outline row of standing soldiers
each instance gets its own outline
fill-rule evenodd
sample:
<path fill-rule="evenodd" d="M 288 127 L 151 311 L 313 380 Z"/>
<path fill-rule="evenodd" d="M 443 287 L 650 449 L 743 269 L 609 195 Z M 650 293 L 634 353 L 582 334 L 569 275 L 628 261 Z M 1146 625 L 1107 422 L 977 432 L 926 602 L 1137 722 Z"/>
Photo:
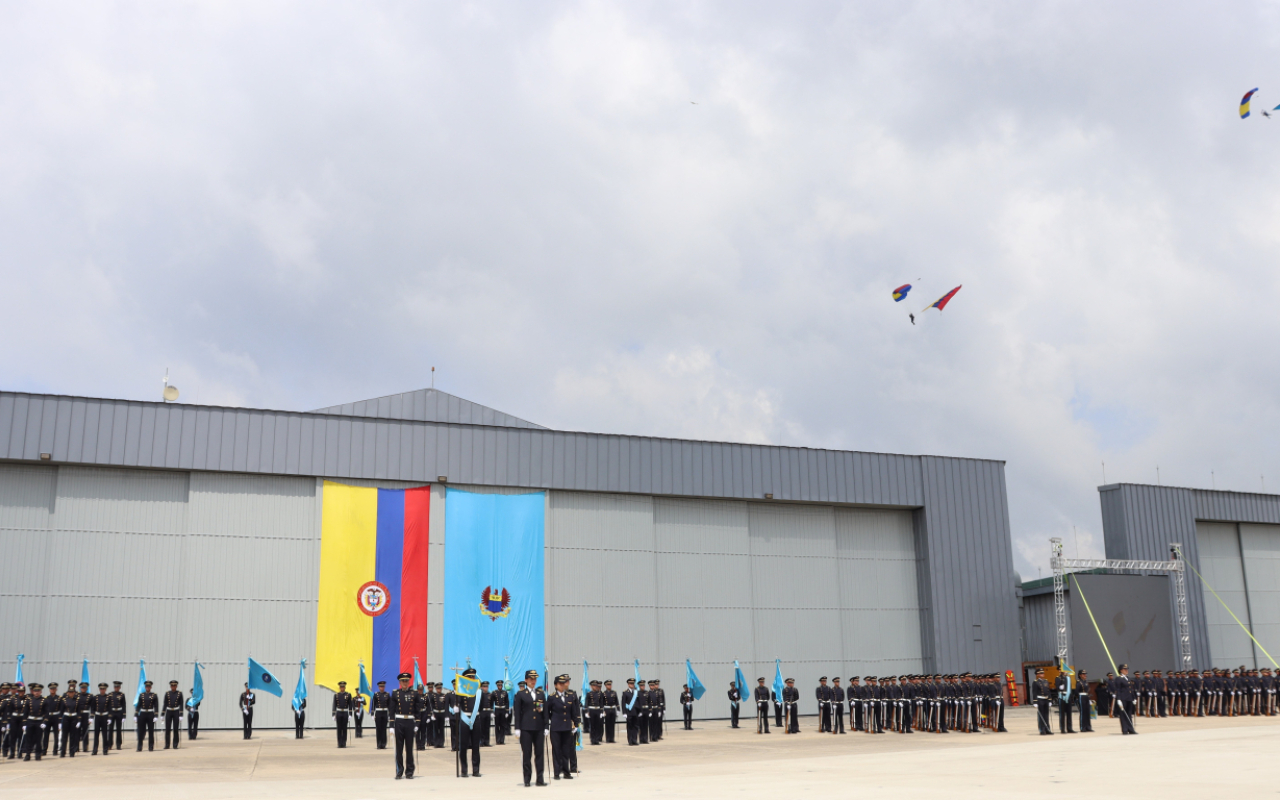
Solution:
<path fill-rule="evenodd" d="M 58 694 L 58 683 L 49 683 L 48 692 L 43 684 L 0 683 L 0 737 L 4 759 L 38 760 L 52 753 L 62 757 L 73 757 L 80 752 L 90 752 L 90 734 L 92 730 L 92 755 L 107 755 L 112 748 L 121 749 L 128 702 L 117 680 L 111 693 L 105 682 L 98 683 L 98 694 L 90 694 L 88 683 L 69 681 L 67 692 Z M 165 719 L 165 749 L 177 748 L 185 701 L 174 680 L 163 698 L 151 691 L 152 681 L 145 681 L 146 690 L 139 694 L 134 710 L 138 752 L 146 739 L 149 751 L 154 749 L 155 719 L 162 714 Z M 193 716 L 192 725 L 198 724 L 198 710 L 190 709 Z"/>
<path fill-rule="evenodd" d="M 1219 669 L 1162 672 L 1158 670 L 1135 672 L 1130 678 L 1134 699 L 1134 715 L 1151 717 L 1216 715 L 1223 716 L 1271 716 L 1277 714 L 1277 692 L 1280 688 L 1280 682 L 1269 669 L 1253 669 L 1242 667 L 1233 670 Z M 1115 717 L 1117 712 L 1109 686 L 1115 676 L 1107 672 L 1107 680 L 1099 685 L 1097 690 L 1100 713 Z"/>
<path fill-rule="evenodd" d="M 847 690 L 836 677 L 829 686 L 827 677 L 820 678 L 815 694 L 819 711 L 819 733 L 845 734 L 845 712 L 847 704 L 849 729 L 875 734 L 893 731 L 901 733 L 924 732 L 979 732 L 984 728 L 997 732 L 1005 732 L 1003 691 L 997 674 L 977 675 L 966 673 L 958 675 L 923 675 L 850 677 Z M 765 678 L 758 678 L 755 691 L 757 733 L 768 733 L 771 703 L 776 726 L 790 733 L 799 733 L 798 706 L 800 695 L 793 679 L 786 679 L 781 698 L 765 684 Z M 728 694 L 731 702 L 731 727 L 738 727 L 740 698 L 737 686 L 732 684 Z"/>

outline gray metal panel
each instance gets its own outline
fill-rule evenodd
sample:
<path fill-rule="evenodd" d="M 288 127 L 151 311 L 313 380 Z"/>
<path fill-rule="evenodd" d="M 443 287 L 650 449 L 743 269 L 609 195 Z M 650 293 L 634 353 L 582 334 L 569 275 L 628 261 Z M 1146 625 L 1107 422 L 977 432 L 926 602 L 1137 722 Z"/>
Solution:
<path fill-rule="evenodd" d="M 675 440 L 443 422 L 357 417 L 367 409 L 343 406 L 331 415 L 6 393 L 0 393 L 0 430 L 5 436 L 0 457 L 38 463 L 42 431 L 67 430 L 65 438 L 52 438 L 53 462 L 339 478 L 392 479 L 426 483 L 446 474 L 452 483 L 752 500 L 770 492 L 779 500 L 921 507 L 925 501 L 921 457 Z M 967 491 L 1003 494 L 1002 463 L 937 458 L 965 474 Z M 623 456 L 638 468 L 622 470 Z M 523 467 L 526 449 L 530 453 L 527 475 Z"/>
<path fill-rule="evenodd" d="M 310 413 L 416 421 L 450 422 L 503 427 L 545 429 L 541 426 L 516 417 L 438 390 L 424 389 L 409 392 L 318 409 Z"/>
<path fill-rule="evenodd" d="M 1011 540 L 1002 463 L 949 458 L 921 457 L 925 494 L 921 536 L 925 544 L 927 586 L 919 595 L 928 597 L 933 614 L 931 641 L 924 644 L 924 651 L 934 655 L 934 669 L 949 673 L 970 670 L 977 672 L 1006 670 L 1019 659 L 1018 625 Z M 980 641 L 974 631 L 981 630 Z"/>
<path fill-rule="evenodd" d="M 1280 647 L 1280 526 L 1243 523 L 1239 526 L 1243 561 L 1248 592 L 1250 621 L 1253 634 L 1263 646 L 1274 655 Z M 1258 667 L 1265 667 L 1270 665 L 1264 654 L 1255 652 L 1255 661 Z"/>
<path fill-rule="evenodd" d="M 1199 571 L 1231 610 L 1225 609 L 1206 586 L 1199 591 L 1205 606 L 1205 616 L 1212 666 L 1230 668 L 1246 664 L 1252 667 L 1258 666 L 1251 639 L 1233 618 L 1232 613 L 1246 626 L 1251 625 L 1238 527 L 1236 523 L 1197 522 L 1196 528 L 1199 556 Z"/>
<path fill-rule="evenodd" d="M 1054 597 L 1051 592 L 1023 598 L 1022 623 L 1025 651 L 1023 661 L 1052 661 L 1057 654 L 1057 634 L 1054 616 Z M 1068 653 L 1074 653 L 1072 638 L 1071 606 L 1068 602 L 1066 606 L 1067 619 Z"/>

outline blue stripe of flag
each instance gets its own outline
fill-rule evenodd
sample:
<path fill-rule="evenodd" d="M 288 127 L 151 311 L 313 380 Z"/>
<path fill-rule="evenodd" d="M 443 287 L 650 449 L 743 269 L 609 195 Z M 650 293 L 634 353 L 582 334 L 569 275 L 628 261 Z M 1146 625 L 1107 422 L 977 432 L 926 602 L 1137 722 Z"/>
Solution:
<path fill-rule="evenodd" d="M 378 681 L 386 680 L 389 686 L 394 686 L 400 669 L 401 617 L 401 587 L 404 541 L 405 496 L 403 491 L 378 489 L 375 579 L 386 586 L 389 595 L 387 611 L 373 618 L 373 646 L 371 680 L 375 689 Z"/>

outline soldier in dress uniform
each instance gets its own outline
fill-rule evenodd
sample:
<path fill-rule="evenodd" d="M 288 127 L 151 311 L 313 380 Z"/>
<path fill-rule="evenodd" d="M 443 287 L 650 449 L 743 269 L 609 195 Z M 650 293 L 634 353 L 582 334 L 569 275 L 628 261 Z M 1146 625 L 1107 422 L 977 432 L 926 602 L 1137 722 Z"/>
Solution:
<path fill-rule="evenodd" d="M 433 682 L 428 681 L 413 688 L 421 695 L 421 702 L 415 736 L 415 749 L 424 750 L 428 747 L 437 748 L 437 728 L 442 727 L 444 711 L 443 702 L 443 695 L 436 697 L 437 685 Z M 437 705 L 440 709 L 440 720 L 437 720 Z"/>
<path fill-rule="evenodd" d="M 137 732 L 137 751 L 141 753 L 144 737 L 147 743 L 148 751 L 154 751 L 154 741 L 155 719 L 160 709 L 159 697 L 150 690 L 153 682 L 148 680 L 144 682 L 145 691 L 140 694 L 135 704 L 135 720 Z"/>
<path fill-rule="evenodd" d="M 757 734 L 770 733 L 769 725 L 770 707 L 772 692 L 765 684 L 765 678 L 760 676 L 757 680 L 757 685 L 753 693 L 756 709 Z"/>
<path fill-rule="evenodd" d="M 1074 689 L 1070 676 L 1065 672 L 1059 672 L 1054 681 L 1053 692 L 1058 711 L 1059 734 L 1074 733 L 1072 716 L 1075 705 Z"/>
<path fill-rule="evenodd" d="M 170 741 L 172 738 L 172 748 L 177 749 L 179 745 L 183 710 L 185 699 L 182 692 L 178 688 L 178 680 L 170 680 L 169 689 L 164 695 L 161 707 L 163 712 L 165 725 L 165 749 L 170 749 Z"/>
<path fill-rule="evenodd" d="M 94 731 L 92 755 L 97 756 L 100 742 L 103 756 L 107 755 L 111 747 L 111 729 L 110 725 L 111 699 L 107 692 L 108 684 L 101 681 L 98 685 L 99 693 L 91 697 L 89 705 L 94 724 Z"/>
<path fill-rule="evenodd" d="M 376 749 L 387 749 L 387 733 L 389 722 L 391 695 L 386 690 L 386 680 L 377 681 L 378 691 L 374 693 L 371 699 L 371 709 L 375 725 L 375 735 Z M 415 710 L 415 719 L 421 704 L 420 698 L 413 706 Z"/>
<path fill-rule="evenodd" d="M 1119 669 L 1119 675 L 1112 680 L 1110 688 L 1114 701 L 1114 707 L 1120 719 L 1122 735 L 1136 734 L 1133 718 L 1135 710 L 1134 691 L 1132 683 L 1128 675 L 1128 668 L 1127 664 L 1120 664 Z"/>
<path fill-rule="evenodd" d="M 639 743 L 643 745 L 649 743 L 651 729 L 649 704 L 650 700 L 650 694 L 647 687 L 651 685 L 641 680 L 638 685 L 638 699 L 635 705 L 639 711 Z"/>
<path fill-rule="evenodd" d="M 555 678 L 555 691 L 547 698 L 546 703 L 553 761 L 553 775 L 555 779 L 572 779 L 569 753 L 574 749 L 574 731 L 581 723 L 578 706 L 574 698 L 568 691 L 569 675 L 563 674 Z"/>
<path fill-rule="evenodd" d="M 786 678 L 782 701 L 785 707 L 784 712 L 787 733 L 799 733 L 798 714 L 799 691 L 795 687 L 793 678 Z"/>
<path fill-rule="evenodd" d="M 481 747 L 490 747 L 493 722 L 493 703 L 488 681 L 481 681 L 478 698 L 479 702 L 475 723 Z"/>
<path fill-rule="evenodd" d="M 842 734 L 846 733 L 845 727 L 844 714 L 846 695 L 845 689 L 841 686 L 839 677 L 834 677 L 832 681 L 832 707 L 834 715 L 833 726 L 833 733 Z"/>
<path fill-rule="evenodd" d="M 338 681 L 339 691 L 333 696 L 331 715 L 336 724 L 337 742 L 337 747 L 341 749 L 346 747 L 349 720 L 353 704 L 352 695 L 346 691 L 346 681 Z"/>
<path fill-rule="evenodd" d="M 679 699 L 682 707 L 682 715 L 685 730 L 692 730 L 692 720 L 694 697 L 687 684 L 682 686 L 682 692 Z"/>
<path fill-rule="evenodd" d="M 504 745 L 506 736 L 510 731 L 510 697 L 503 681 L 498 681 L 490 695 L 492 704 L 494 723 L 494 738 L 497 745 Z"/>
<path fill-rule="evenodd" d="M 188 700 L 187 707 L 188 733 L 188 740 L 194 740 L 197 738 L 199 729 L 200 701 L 195 701 L 193 698 Z"/>
<path fill-rule="evenodd" d="M 12 686 L 8 683 L 2 683 L 0 687 L 0 757 L 7 759 L 10 755 L 10 735 L 14 701 L 14 696 L 11 692 Z"/>
<path fill-rule="evenodd" d="M 650 742 L 656 742 L 662 739 L 663 733 L 663 726 L 666 708 L 664 691 L 660 685 L 660 681 L 656 679 L 649 682 L 649 702 L 648 706 L 650 725 Z"/>
<path fill-rule="evenodd" d="M 458 705 L 457 684 L 456 675 L 451 684 L 450 690 L 444 696 L 448 715 L 446 718 L 449 730 L 450 746 L 451 751 L 458 752 L 458 722 L 455 717 L 456 709 Z"/>
<path fill-rule="evenodd" d="M 432 742 L 431 746 L 437 749 L 443 749 L 445 745 L 445 734 L 448 727 L 447 714 L 449 703 L 443 691 L 443 682 L 438 682 L 433 685 L 433 691 L 430 696 L 431 705 L 430 718 Z"/>
<path fill-rule="evenodd" d="M 295 719 L 295 739 L 303 739 L 306 714 L 307 699 L 304 697 L 299 700 L 296 708 L 292 708 Z"/>
<path fill-rule="evenodd" d="M 600 745 L 603 740 L 603 713 L 605 700 L 601 682 L 593 679 L 590 683 L 591 690 L 586 693 L 584 700 L 586 717 L 583 722 L 585 728 L 589 736 L 590 745 Z"/>
<path fill-rule="evenodd" d="M 533 763 L 536 759 L 537 786 L 546 786 L 544 779 L 545 742 L 548 723 L 547 716 L 547 699 L 543 691 L 537 686 L 538 673 L 534 670 L 528 670 L 525 675 L 526 680 L 522 683 L 513 700 L 513 717 L 514 727 L 518 730 L 521 747 L 524 785 L 529 788 L 533 770 Z"/>
<path fill-rule="evenodd" d="M 626 716 L 625 725 L 628 746 L 635 746 L 639 744 L 640 706 L 639 690 L 633 677 L 626 680 L 627 686 L 622 695 L 620 703 L 623 712 Z"/>
<path fill-rule="evenodd" d="M 365 708 L 367 704 L 367 700 L 358 688 L 357 691 L 352 697 L 352 720 L 354 724 L 355 738 L 362 738 L 363 730 L 363 723 Z"/>
<path fill-rule="evenodd" d="M 1092 711 L 1087 672 L 1081 669 L 1077 674 L 1074 690 L 1076 701 L 1078 705 L 1080 722 L 1079 723 L 1080 732 L 1092 732 Z"/>
<path fill-rule="evenodd" d="M 252 737 L 253 721 L 253 707 L 256 702 L 256 698 L 253 692 L 249 690 L 248 684 L 244 683 L 245 690 L 239 697 L 239 707 L 242 713 L 243 731 L 243 739 L 248 740 Z"/>
<path fill-rule="evenodd" d="M 828 676 L 822 676 L 819 680 L 819 684 L 815 691 L 815 698 L 817 702 L 819 721 L 819 733 L 831 731 L 832 719 L 831 704 L 833 698 L 831 688 L 828 684 Z"/>
<path fill-rule="evenodd" d="M 111 730 L 115 739 L 115 747 L 118 751 L 122 749 L 122 736 L 123 722 L 127 712 L 127 698 L 121 690 L 122 681 L 113 681 L 113 690 L 110 694 L 111 700 Z"/>
<path fill-rule="evenodd" d="M 21 742 L 21 753 L 24 761 L 30 761 L 33 751 L 37 761 L 41 760 L 43 753 L 43 734 L 46 729 L 45 698 L 41 697 L 43 688 L 40 683 L 34 683 L 29 686 L 29 693 L 22 701 L 19 708 L 24 727 Z"/>
<path fill-rule="evenodd" d="M 739 727 L 740 706 L 742 698 L 739 690 L 736 681 L 731 681 L 727 696 L 730 701 L 731 721 L 731 728 L 735 729 Z"/>
<path fill-rule="evenodd" d="M 780 730 L 784 729 L 783 719 L 784 709 L 781 697 L 778 696 L 778 692 L 774 690 L 770 686 L 770 694 L 773 706 L 776 727 Z"/>
<path fill-rule="evenodd" d="M 78 687 L 77 708 L 80 716 L 78 730 L 80 741 L 79 750 L 86 753 L 89 748 L 90 715 L 89 710 L 89 687 L 87 682 L 81 682 Z"/>
<path fill-rule="evenodd" d="M 412 675 L 406 671 L 398 675 L 399 688 L 386 697 L 386 715 L 392 718 L 394 726 L 396 779 L 404 778 L 413 779 L 415 770 L 414 756 L 415 744 L 415 728 L 421 716 L 421 707 L 425 698 L 412 684 Z M 385 681 L 379 681 L 380 692 L 375 697 L 375 721 L 377 721 L 379 695 L 385 694 Z M 385 722 L 379 733 L 379 748 L 385 746 Z"/>
<path fill-rule="evenodd" d="M 1051 690 L 1048 683 L 1045 679 L 1045 670 L 1036 668 L 1035 676 L 1030 693 L 1037 708 L 1038 723 L 1040 735 L 1052 735 L 1048 721 Z"/>
<path fill-rule="evenodd" d="M 616 724 L 620 708 L 620 701 L 617 692 L 612 689 L 612 680 L 605 680 L 604 685 L 604 711 L 605 743 L 611 744 L 616 742 L 615 735 Z"/>
<path fill-rule="evenodd" d="M 80 717 L 78 706 L 79 697 L 75 681 L 68 683 L 68 688 L 65 694 L 61 697 L 57 707 L 61 709 L 61 739 L 55 746 L 55 750 L 60 757 L 66 757 L 69 749 L 72 758 L 78 752 L 80 743 L 79 729 Z M 50 713 L 49 717 L 51 721 L 55 718 Z M 49 708 L 46 703 L 47 713 Z"/>
<path fill-rule="evenodd" d="M 58 752 L 62 734 L 63 713 L 62 706 L 62 699 L 58 692 L 58 682 L 50 682 L 45 688 L 47 695 L 42 690 L 42 710 L 48 724 L 41 728 L 40 749 L 42 755 L 48 755 L 51 741 L 55 755 Z"/>
<path fill-rule="evenodd" d="M 455 684 L 455 690 L 452 694 L 452 703 L 450 708 L 452 725 L 456 732 L 457 746 L 457 763 L 460 777 L 464 778 L 468 777 L 468 753 L 470 753 L 470 767 L 474 777 L 481 777 L 480 768 L 481 761 L 479 732 L 464 722 L 463 715 L 470 715 L 475 711 L 478 718 L 478 704 L 480 699 L 479 695 L 467 696 L 457 693 Z M 475 669 L 469 667 L 462 672 L 462 676 L 474 679 L 477 673 Z M 478 719 L 472 719 L 473 725 L 478 724 Z"/>

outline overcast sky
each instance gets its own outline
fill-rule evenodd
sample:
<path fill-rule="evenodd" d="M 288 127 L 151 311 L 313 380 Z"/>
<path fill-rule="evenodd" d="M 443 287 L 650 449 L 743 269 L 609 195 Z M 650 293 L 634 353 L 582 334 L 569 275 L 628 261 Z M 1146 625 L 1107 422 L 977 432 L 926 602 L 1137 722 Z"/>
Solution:
<path fill-rule="evenodd" d="M 1064 536 L 1069 554 L 1103 554 L 1097 486 L 1107 479 L 1204 487 L 1280 490 L 1278 258 L 1280 243 L 1280 123 L 1258 113 L 1280 102 L 1280 13 L 1275 4 L 943 2 L 812 3 L 41 3 L 0 2 L 0 389 L 155 400 L 166 366 L 186 402 L 303 410 L 428 386 L 433 364 L 438 388 L 554 428 L 1005 460 L 1017 569 L 1034 578 L 1053 535 Z M 960 283 L 965 286 L 943 313 L 919 310 Z M 1258 85 L 1253 118 L 1238 119 L 1239 96 Z M 889 292 L 909 281 L 917 287 L 898 305 Z"/>

